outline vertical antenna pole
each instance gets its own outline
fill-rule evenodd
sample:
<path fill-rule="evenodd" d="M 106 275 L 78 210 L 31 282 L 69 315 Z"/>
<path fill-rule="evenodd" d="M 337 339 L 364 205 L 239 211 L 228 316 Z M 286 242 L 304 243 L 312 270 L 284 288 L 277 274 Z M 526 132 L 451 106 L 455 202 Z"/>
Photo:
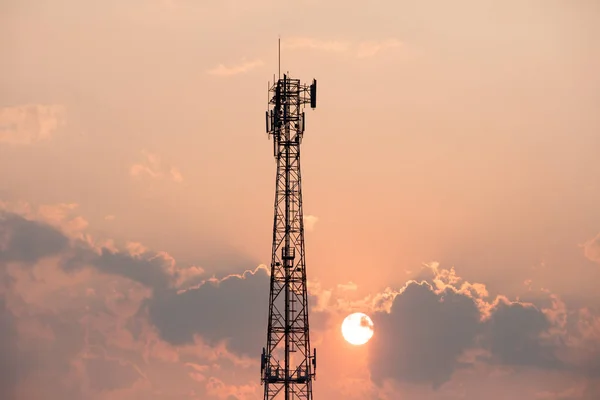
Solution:
<path fill-rule="evenodd" d="M 278 41 L 278 79 L 282 78 L 281 77 L 280 71 L 281 63 L 281 40 L 279 36 Z"/>
<path fill-rule="evenodd" d="M 305 125 L 303 106 L 310 104 L 314 109 L 316 98 L 316 80 L 310 85 L 301 84 L 300 79 L 294 79 L 285 74 L 281 78 L 281 41 L 279 37 L 278 44 L 278 60 L 280 77 L 269 90 L 270 99 L 267 114 L 267 128 L 269 135 L 273 136 L 274 156 L 277 164 L 275 190 L 272 247 L 270 271 L 269 310 L 267 333 L 267 344 L 261 355 L 261 381 L 264 385 L 263 400 L 313 400 L 312 387 L 316 369 L 316 352 L 311 348 L 308 312 L 309 308 L 306 271 L 302 192 L 300 162 L 300 147 Z"/>

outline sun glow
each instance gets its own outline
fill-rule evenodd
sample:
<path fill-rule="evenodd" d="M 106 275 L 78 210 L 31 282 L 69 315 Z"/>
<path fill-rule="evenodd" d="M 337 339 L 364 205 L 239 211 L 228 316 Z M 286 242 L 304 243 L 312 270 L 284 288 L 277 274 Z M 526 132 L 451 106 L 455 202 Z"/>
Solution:
<path fill-rule="evenodd" d="M 347 316 L 344 320 L 341 327 L 342 335 L 346 341 L 353 345 L 362 345 L 368 342 L 372 337 L 374 333 L 374 326 L 370 317 L 363 313 L 354 313 Z"/>

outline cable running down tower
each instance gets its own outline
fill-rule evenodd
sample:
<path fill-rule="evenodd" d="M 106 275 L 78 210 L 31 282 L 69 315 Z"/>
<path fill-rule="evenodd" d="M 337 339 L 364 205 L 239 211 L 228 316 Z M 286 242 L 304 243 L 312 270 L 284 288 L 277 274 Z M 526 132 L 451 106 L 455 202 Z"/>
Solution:
<path fill-rule="evenodd" d="M 264 400 L 280 399 L 285 400 L 312 400 L 312 381 L 315 377 L 316 363 L 316 349 L 311 352 L 309 332 L 308 306 L 301 182 L 300 147 L 305 127 L 304 105 L 309 104 L 313 110 L 316 106 L 316 79 L 309 85 L 302 85 L 299 79 L 293 79 L 285 74 L 269 88 L 269 109 L 266 113 L 266 131 L 273 140 L 274 156 L 277 162 L 276 185 L 270 287 L 267 347 L 263 349 L 261 359 L 261 379 L 264 386 Z"/>

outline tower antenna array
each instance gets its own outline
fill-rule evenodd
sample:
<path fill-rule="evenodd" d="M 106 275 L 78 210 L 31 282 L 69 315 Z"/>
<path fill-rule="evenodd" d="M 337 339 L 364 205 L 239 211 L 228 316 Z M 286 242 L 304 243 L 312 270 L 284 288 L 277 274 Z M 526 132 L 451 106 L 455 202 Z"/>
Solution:
<path fill-rule="evenodd" d="M 315 377 L 316 365 L 316 348 L 311 351 L 309 329 L 307 288 L 300 160 L 300 147 L 305 129 L 305 119 L 304 106 L 309 103 L 311 108 L 316 108 L 316 79 L 309 85 L 301 84 L 300 79 L 293 79 L 284 73 L 269 89 L 269 109 L 266 113 L 266 131 L 273 140 L 273 153 L 277 163 L 272 252 L 267 340 L 267 346 L 263 349 L 261 359 L 261 379 L 264 386 L 264 400 L 280 399 L 289 400 L 312 400 L 312 382 Z"/>

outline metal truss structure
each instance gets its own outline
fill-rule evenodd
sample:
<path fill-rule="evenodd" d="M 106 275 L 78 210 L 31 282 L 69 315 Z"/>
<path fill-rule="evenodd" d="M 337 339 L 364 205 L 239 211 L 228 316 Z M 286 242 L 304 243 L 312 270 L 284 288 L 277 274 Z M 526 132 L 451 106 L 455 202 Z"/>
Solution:
<path fill-rule="evenodd" d="M 264 386 L 264 399 L 312 400 L 312 382 L 315 377 L 316 365 L 316 349 L 311 352 L 309 328 L 307 286 L 300 164 L 300 147 L 305 129 L 305 116 L 303 109 L 306 104 L 316 108 L 316 79 L 309 85 L 302 85 L 299 79 L 293 79 L 285 74 L 270 87 L 269 110 L 266 114 L 266 130 L 273 142 L 273 151 L 277 164 L 270 288 L 267 345 L 263 350 L 261 360 L 261 373 Z"/>

